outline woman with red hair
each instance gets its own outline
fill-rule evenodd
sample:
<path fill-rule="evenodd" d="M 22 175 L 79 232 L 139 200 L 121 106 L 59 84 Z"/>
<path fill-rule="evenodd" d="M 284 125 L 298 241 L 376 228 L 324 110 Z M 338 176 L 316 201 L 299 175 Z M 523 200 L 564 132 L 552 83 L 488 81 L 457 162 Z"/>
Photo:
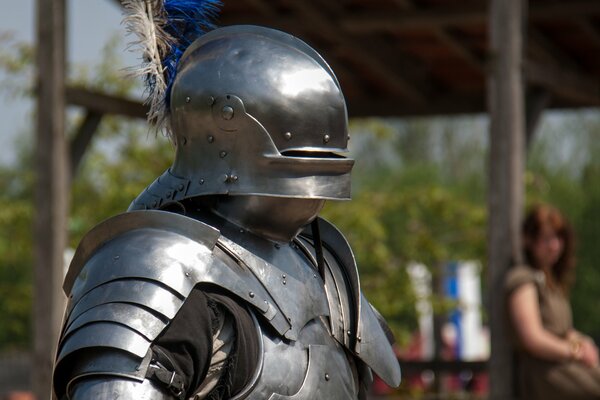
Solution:
<path fill-rule="evenodd" d="M 592 339 L 574 329 L 568 296 L 574 273 L 574 235 L 565 217 L 555 208 L 545 205 L 533 207 L 526 217 L 522 227 L 524 256 L 527 264 L 514 266 L 507 274 L 506 282 L 508 315 L 511 323 L 513 338 L 518 350 L 519 394 L 522 399 L 600 399 L 600 373 L 598 349 Z"/>

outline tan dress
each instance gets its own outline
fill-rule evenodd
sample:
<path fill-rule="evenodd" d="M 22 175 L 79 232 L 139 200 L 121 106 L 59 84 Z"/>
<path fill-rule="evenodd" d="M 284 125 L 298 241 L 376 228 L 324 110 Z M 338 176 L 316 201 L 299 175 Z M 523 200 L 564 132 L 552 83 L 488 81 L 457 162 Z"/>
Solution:
<path fill-rule="evenodd" d="M 558 362 L 542 360 L 526 353 L 518 343 L 514 330 L 512 330 L 512 337 L 517 348 L 519 396 L 522 399 L 533 400 L 600 399 L 600 368 L 589 368 L 579 362 L 573 361 Z M 522 285 L 528 283 L 534 283 L 537 289 L 542 323 L 545 329 L 560 337 L 565 338 L 567 333 L 572 327 L 572 314 L 570 305 L 568 300 L 560 290 L 550 288 L 546 285 L 543 272 L 526 266 L 517 266 L 508 271 L 505 283 L 507 297 L 513 291 Z"/>

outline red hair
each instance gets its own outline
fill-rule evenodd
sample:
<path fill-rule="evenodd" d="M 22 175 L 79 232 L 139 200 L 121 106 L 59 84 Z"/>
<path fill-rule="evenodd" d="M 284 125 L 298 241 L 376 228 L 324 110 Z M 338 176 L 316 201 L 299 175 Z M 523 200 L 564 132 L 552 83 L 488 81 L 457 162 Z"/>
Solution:
<path fill-rule="evenodd" d="M 573 272 L 575 264 L 575 256 L 574 252 L 575 240 L 574 233 L 569 222 L 559 210 L 551 206 L 541 204 L 533 207 L 528 213 L 522 225 L 523 247 L 524 255 L 527 262 L 534 268 L 539 268 L 533 255 L 532 248 L 534 243 L 538 239 L 543 228 L 548 227 L 562 240 L 563 246 L 563 251 L 557 262 L 552 267 L 550 273 L 546 277 L 550 284 L 548 285 L 560 288 L 563 292 L 568 293 L 573 280 Z"/>

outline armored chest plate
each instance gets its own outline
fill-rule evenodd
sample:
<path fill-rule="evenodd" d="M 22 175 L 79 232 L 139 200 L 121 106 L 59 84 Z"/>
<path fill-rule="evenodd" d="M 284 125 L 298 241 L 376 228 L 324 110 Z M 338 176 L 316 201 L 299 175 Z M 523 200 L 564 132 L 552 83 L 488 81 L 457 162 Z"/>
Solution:
<path fill-rule="evenodd" d="M 302 400 L 307 399 L 349 400 L 358 398 L 358 378 L 351 356 L 332 334 L 330 319 L 331 310 L 324 284 L 311 262 L 301 250 L 294 245 L 277 245 L 254 242 L 251 236 L 241 235 L 230 235 L 231 241 L 221 238 L 229 251 L 258 277 L 272 297 L 275 306 L 280 310 L 289 324 L 287 331 L 276 330 L 268 316 L 254 310 L 262 348 L 262 356 L 254 380 L 248 388 L 231 400 L 276 400 L 289 399 Z"/>
<path fill-rule="evenodd" d="M 358 398 L 355 372 L 343 348 L 331 335 L 325 322 L 322 318 L 312 319 L 300 332 L 298 340 L 292 341 L 272 335 L 263 330 L 261 334 L 263 343 L 263 355 L 261 372 L 251 391 L 243 397 L 235 397 L 234 399 L 262 400 L 266 399 L 273 400 L 293 399 L 298 400 L 320 399 L 337 400 L 349 400 Z"/>

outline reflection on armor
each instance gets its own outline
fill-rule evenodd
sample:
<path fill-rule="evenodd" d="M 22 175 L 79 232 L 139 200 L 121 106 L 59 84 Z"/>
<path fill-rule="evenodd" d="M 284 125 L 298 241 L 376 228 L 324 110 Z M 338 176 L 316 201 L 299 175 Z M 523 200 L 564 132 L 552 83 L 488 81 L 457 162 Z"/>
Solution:
<path fill-rule="evenodd" d="M 175 164 L 152 184 L 132 204 L 129 211 L 101 223 L 84 237 L 76 252 L 63 286 L 69 298 L 54 374 L 54 392 L 59 399 L 99 399 L 128 398 L 169 399 L 200 398 L 199 388 L 187 386 L 189 382 L 170 356 L 157 357 L 155 345 L 174 325 L 179 313 L 189 304 L 193 289 L 215 287 L 243 306 L 253 325 L 252 345 L 259 349 L 246 385 L 233 393 L 231 399 L 345 399 L 363 399 L 373 371 L 393 387 L 400 383 L 400 368 L 382 326 L 383 320 L 362 295 L 354 255 L 342 234 L 331 224 L 317 217 L 325 199 L 349 199 L 352 161 L 343 157 L 347 143 L 347 118 L 344 100 L 333 72 L 312 48 L 288 34 L 261 27 L 239 26 L 213 30 L 192 44 L 181 59 L 171 95 L 171 124 L 177 147 Z M 244 348 L 229 347 L 229 358 L 235 359 Z M 223 363 L 223 383 L 230 372 Z"/>

